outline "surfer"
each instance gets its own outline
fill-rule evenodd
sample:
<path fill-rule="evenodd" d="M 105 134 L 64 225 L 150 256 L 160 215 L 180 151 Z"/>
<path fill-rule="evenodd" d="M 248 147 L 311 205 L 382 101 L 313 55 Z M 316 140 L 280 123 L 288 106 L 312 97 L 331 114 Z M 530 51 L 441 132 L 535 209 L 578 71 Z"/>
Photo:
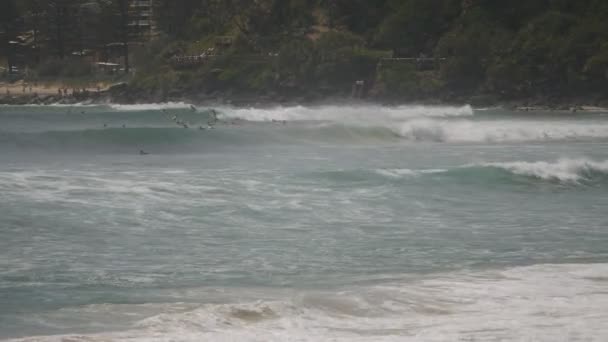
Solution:
<path fill-rule="evenodd" d="M 142 155 L 150 155 L 148 154 L 150 153 L 146 152 L 145 151 L 140 149 L 139 154 Z"/>
<path fill-rule="evenodd" d="M 105 122 L 103 125 L 104 128 L 107 128 L 107 124 Z"/>
<path fill-rule="evenodd" d="M 196 107 L 195 106 L 191 104 L 190 107 L 190 108 L 194 113 L 196 111 Z"/>

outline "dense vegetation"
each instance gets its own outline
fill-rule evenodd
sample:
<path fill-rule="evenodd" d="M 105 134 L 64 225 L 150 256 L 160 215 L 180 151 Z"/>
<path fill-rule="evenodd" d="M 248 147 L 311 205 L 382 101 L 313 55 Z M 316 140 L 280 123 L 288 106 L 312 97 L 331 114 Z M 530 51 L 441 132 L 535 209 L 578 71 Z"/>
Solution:
<path fill-rule="evenodd" d="M 130 87 L 140 95 L 168 96 L 208 94 L 242 94 L 277 97 L 322 97 L 330 95 L 350 95 L 356 81 L 365 80 L 365 96 L 385 99 L 406 100 L 437 97 L 446 99 L 490 93 L 495 99 L 554 98 L 585 96 L 605 96 L 608 88 L 608 0 L 519 0 L 507 1 L 485 0 L 154 0 L 154 13 L 156 25 L 154 38 L 144 44 L 128 44 L 134 71 Z M 27 59 L 29 66 L 40 74 L 75 74 L 92 72 L 67 51 L 95 50 L 114 42 L 134 41 L 126 31 L 129 0 L 90 0 L 85 5 L 75 0 L 2 0 L 0 19 L 7 43 L 18 30 L 34 31 L 37 36 L 35 55 Z M 172 63 L 172 56 L 199 55 L 205 52 L 212 57 L 190 65 Z M 414 59 L 422 56 L 437 59 L 423 65 Z M 388 57 L 415 58 L 406 60 L 384 59 Z M 6 42 L 2 50 L 6 56 L 9 50 Z"/>

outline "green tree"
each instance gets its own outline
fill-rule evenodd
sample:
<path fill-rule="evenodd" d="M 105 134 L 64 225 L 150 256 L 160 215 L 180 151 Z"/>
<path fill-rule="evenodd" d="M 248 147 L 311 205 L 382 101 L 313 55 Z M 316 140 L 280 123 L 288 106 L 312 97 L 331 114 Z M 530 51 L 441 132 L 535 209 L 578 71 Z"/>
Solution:
<path fill-rule="evenodd" d="M 0 3 L 0 26 L 3 32 L 2 47 L 7 60 L 8 73 L 12 74 L 14 69 L 15 47 L 11 42 L 15 37 L 17 30 L 17 20 L 19 15 L 15 0 L 5 0 Z"/>

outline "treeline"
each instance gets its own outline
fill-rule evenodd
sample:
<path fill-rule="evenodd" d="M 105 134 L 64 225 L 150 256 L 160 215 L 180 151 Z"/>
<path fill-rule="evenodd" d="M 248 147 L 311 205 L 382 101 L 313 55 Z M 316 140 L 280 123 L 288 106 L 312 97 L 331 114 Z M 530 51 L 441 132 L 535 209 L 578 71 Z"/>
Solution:
<path fill-rule="evenodd" d="M 136 71 L 132 85 L 141 91 L 170 96 L 186 93 L 210 93 L 291 94 L 347 95 L 356 81 L 365 80 L 365 95 L 391 99 L 412 99 L 439 96 L 447 98 L 475 94 L 492 94 L 501 98 L 558 97 L 566 95 L 605 94 L 608 86 L 608 0 L 517 0 L 507 1 L 485 0 L 153 0 L 154 40 L 130 51 Z M 67 52 L 98 49 L 109 44 L 132 41 L 126 24 L 129 20 L 126 9 L 133 0 L 49 1 L 37 0 L 3 0 L 0 14 L 5 33 L 18 25 L 36 33 L 38 52 L 33 59 L 37 63 L 49 58 L 65 59 Z M 171 63 L 172 56 L 199 55 L 206 51 L 213 51 L 214 57 L 205 62 L 185 68 Z M 438 62 L 422 67 L 416 60 L 424 57 Z"/>
<path fill-rule="evenodd" d="M 129 0 L 1 0 L 0 5 L 0 32 L 2 36 L 1 54 L 6 58 L 8 73 L 23 72 L 22 67 L 37 69 L 43 74 L 50 76 L 60 76 L 53 73 L 67 70 L 67 76 L 85 74 L 90 71 L 91 66 L 82 59 L 95 53 L 106 53 L 109 47 L 128 58 L 129 25 Z M 127 71 L 129 63 L 125 63 Z"/>
<path fill-rule="evenodd" d="M 395 99 L 432 97 L 439 95 L 446 98 L 479 94 L 491 94 L 501 98 L 561 97 L 594 94 L 606 97 L 608 86 L 608 1 L 604 0 L 358 0 L 234 0 L 157 1 L 162 9 L 158 27 L 175 43 L 167 45 L 161 55 L 194 53 L 209 44 L 209 36 L 233 35 L 236 43 L 227 54 L 234 56 L 258 53 L 278 52 L 278 58 L 263 63 L 235 58 L 220 59 L 194 70 L 195 74 L 167 68 L 165 74 L 148 78 L 148 86 L 156 80 L 169 89 L 188 87 L 213 89 L 234 88 L 253 92 L 271 89 L 277 92 L 304 92 L 320 88 L 323 94 L 347 94 L 356 80 L 366 80 L 367 95 Z M 382 57 L 425 57 L 441 59 L 435 68 L 422 68 L 411 62 L 382 61 Z"/>

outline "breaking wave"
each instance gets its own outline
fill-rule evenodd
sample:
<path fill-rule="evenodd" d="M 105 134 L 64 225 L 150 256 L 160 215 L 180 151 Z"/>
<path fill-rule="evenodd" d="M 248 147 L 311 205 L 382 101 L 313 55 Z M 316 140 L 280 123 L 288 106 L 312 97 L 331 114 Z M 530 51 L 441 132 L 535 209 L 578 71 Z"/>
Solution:
<path fill-rule="evenodd" d="M 166 109 L 190 109 L 192 105 L 188 103 L 182 102 L 169 102 L 165 103 L 161 103 L 139 104 L 132 104 L 128 105 L 120 104 L 109 104 L 108 106 L 112 109 L 118 111 L 154 111 Z"/>
<path fill-rule="evenodd" d="M 61 144 L 104 144 L 115 145 L 123 141 L 130 144 L 138 142 L 135 138 L 145 138 L 141 143 L 173 144 L 201 142 L 212 144 L 219 141 L 223 144 L 298 143 L 305 142 L 366 144 L 371 143 L 423 142 L 444 143 L 497 143 L 608 140 L 608 121 L 599 117 L 573 118 L 556 117 L 550 118 L 495 117 L 487 114 L 475 113 L 470 106 L 458 107 L 410 106 L 387 107 L 371 105 L 342 106 L 254 108 L 242 109 L 227 107 L 214 108 L 219 120 L 214 134 L 197 134 L 192 130 L 181 130 L 174 121 L 178 119 L 188 123 L 191 128 L 206 127 L 214 112 L 208 107 L 195 107 L 183 102 L 158 104 L 116 105 L 86 107 L 81 110 L 70 108 L 54 107 L 52 116 L 37 107 L 24 107 L 7 111 L 10 115 L 0 116 L 0 139 L 9 145 L 24 146 L 35 144 L 45 147 L 48 140 L 51 146 L 61 139 Z M 120 127 L 126 124 L 127 130 L 101 130 L 102 127 Z M 124 136 L 131 133 L 133 139 Z"/>
<path fill-rule="evenodd" d="M 438 182 L 448 180 L 455 183 L 461 182 L 489 184 L 513 183 L 525 179 L 532 179 L 569 184 L 584 184 L 601 182 L 608 179 L 608 161 L 596 161 L 589 159 L 570 159 L 564 158 L 553 162 L 540 161 L 534 162 L 519 161 L 511 162 L 496 162 L 480 163 L 442 169 L 420 169 L 398 168 L 387 168 L 371 170 L 351 170 L 320 172 L 313 175 L 341 183 L 366 182 L 371 184 L 375 181 L 390 181 L 409 180 L 422 177 L 432 177 Z"/>
<path fill-rule="evenodd" d="M 494 168 L 504 170 L 517 175 L 527 176 L 545 180 L 549 180 L 565 182 L 572 182 L 587 181 L 601 177 L 608 177 L 608 160 L 600 162 L 587 159 L 561 159 L 553 163 L 540 161 L 538 162 L 518 162 L 496 163 L 490 163 L 480 164 L 484 167 Z"/>
<path fill-rule="evenodd" d="M 537 141 L 573 140 L 583 139 L 608 138 L 608 124 L 603 124 L 592 122 L 559 121 L 521 120 L 441 120 L 419 119 L 402 123 L 393 128 L 404 139 L 416 141 L 449 142 L 514 142 Z"/>
<path fill-rule="evenodd" d="M 305 107 L 306 106 L 284 107 L 277 107 L 268 109 L 258 108 L 249 108 L 245 109 L 233 108 L 220 108 L 223 117 L 232 119 L 236 118 L 249 121 L 270 121 L 274 120 L 281 121 L 326 121 L 346 123 L 360 123 L 358 124 L 391 122 L 415 118 L 428 117 L 472 117 L 474 113 L 470 106 L 455 107 L 437 106 L 401 106 L 389 107 L 373 105 L 353 105 L 339 106 L 335 105 L 333 106 Z"/>
<path fill-rule="evenodd" d="M 452 177 L 483 182 L 488 181 L 495 182 L 505 178 L 513 180 L 513 177 L 523 177 L 563 183 L 585 183 L 601 181 L 608 179 L 608 160 L 602 161 L 597 161 L 589 159 L 570 159 L 564 158 L 553 162 L 540 161 L 534 162 L 522 161 L 472 164 L 449 169 L 432 169 L 422 170 L 400 169 L 381 169 L 375 170 L 378 175 L 394 179 L 400 179 L 405 177 L 434 176 Z"/>
<path fill-rule="evenodd" d="M 129 341 L 280 341 L 401 341 L 520 341 L 530 339 L 536 341 L 605 341 L 608 336 L 608 329 L 606 325 L 608 297 L 605 292 L 607 264 L 567 264 L 563 265 L 539 265 L 498 270 L 460 272 L 430 275 L 425 277 L 325 292 L 306 292 L 271 295 L 265 300 L 218 304 L 181 303 L 160 305 L 98 305 L 79 309 L 90 315 L 108 316 L 119 312 L 158 311 L 134 322 L 124 331 L 110 330 L 94 334 L 43 336 L 16 339 L 11 341 L 31 342 L 72 341 L 76 342 Z M 238 301 L 242 296 L 235 293 L 233 298 Z M 125 314 L 125 320 L 134 319 Z"/>

